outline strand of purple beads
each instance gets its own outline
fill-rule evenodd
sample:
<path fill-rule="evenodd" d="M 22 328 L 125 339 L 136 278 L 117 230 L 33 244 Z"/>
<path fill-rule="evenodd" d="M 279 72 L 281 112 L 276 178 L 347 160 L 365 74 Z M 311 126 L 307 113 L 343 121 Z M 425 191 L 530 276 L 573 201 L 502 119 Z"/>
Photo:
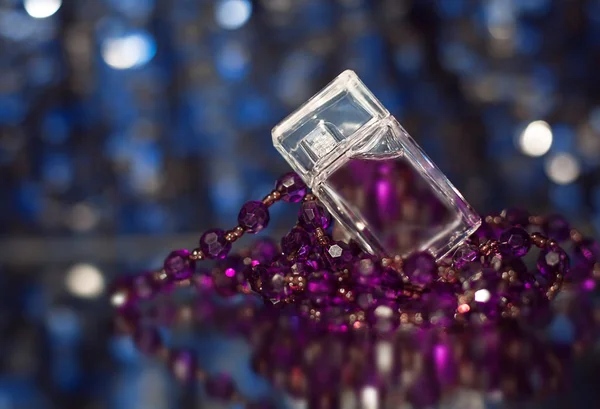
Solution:
<path fill-rule="evenodd" d="M 378 259 L 366 253 L 354 242 L 335 241 L 327 232 L 332 219 L 314 196 L 307 194 L 306 187 L 297 175 L 290 173 L 279 179 L 274 190 L 261 201 L 252 201 L 245 204 L 239 214 L 238 226 L 229 231 L 212 229 L 202 234 L 198 249 L 173 251 L 167 258 L 161 271 L 144 274 L 115 284 L 111 299 L 118 308 L 121 327 L 137 335 L 138 345 L 152 345 L 155 353 L 167 360 L 179 379 L 199 378 L 206 381 L 207 392 L 221 398 L 244 401 L 220 374 L 216 379 L 195 367 L 191 354 L 180 351 L 167 351 L 154 336 L 144 338 L 136 328 L 140 312 L 135 308 L 139 300 L 148 299 L 177 287 L 192 286 L 211 290 L 224 297 L 254 291 L 277 310 L 290 310 L 316 328 L 333 333 L 343 333 L 370 330 L 383 337 L 392 335 L 400 325 L 450 327 L 489 323 L 503 317 L 543 320 L 550 300 L 564 284 L 579 286 L 584 291 L 593 289 L 595 275 L 600 274 L 600 252 L 597 242 L 584 238 L 560 216 L 534 217 L 522 211 L 510 209 L 497 216 L 488 216 L 480 229 L 449 258 L 438 262 L 427 252 L 417 253 L 404 257 Z M 270 240 L 259 241 L 249 250 L 230 257 L 231 245 L 245 233 L 257 233 L 268 225 L 270 205 L 280 200 L 291 202 L 302 202 L 297 225 L 282 238 L 280 247 Z M 216 265 L 209 274 L 196 272 L 196 262 L 204 259 L 217 260 Z M 560 245 L 568 239 L 573 243 L 572 258 Z M 531 261 L 532 246 L 539 248 L 538 256 Z"/>

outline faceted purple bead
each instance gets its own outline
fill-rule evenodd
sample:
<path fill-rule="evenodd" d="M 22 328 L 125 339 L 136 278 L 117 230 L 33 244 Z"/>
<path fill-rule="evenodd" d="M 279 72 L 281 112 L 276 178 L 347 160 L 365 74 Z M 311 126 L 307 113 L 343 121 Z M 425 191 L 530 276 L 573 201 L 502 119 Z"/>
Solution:
<path fill-rule="evenodd" d="M 206 257 L 210 259 L 224 259 L 228 254 L 231 249 L 231 243 L 225 239 L 225 232 L 220 229 L 209 229 L 200 237 L 200 248 Z"/>
<path fill-rule="evenodd" d="M 479 271 L 462 284 L 464 288 L 471 291 L 473 296 L 474 307 L 473 312 L 483 313 L 488 318 L 493 318 L 497 316 L 499 310 L 501 298 L 505 292 L 503 288 L 501 278 L 498 272 L 491 268 L 484 268 Z"/>
<path fill-rule="evenodd" d="M 136 329 L 133 338 L 134 342 L 137 348 L 142 352 L 149 355 L 155 354 L 162 346 L 161 338 L 159 333 L 156 328 L 147 328 L 144 327 Z"/>
<path fill-rule="evenodd" d="M 511 224 L 517 226 L 525 227 L 529 225 L 529 216 L 530 216 L 529 212 L 523 209 L 515 208 L 509 208 L 502 211 L 501 216 L 507 221 Z"/>
<path fill-rule="evenodd" d="M 185 350 L 172 351 L 172 352 L 169 358 L 169 365 L 176 379 L 182 382 L 189 382 L 195 378 L 197 366 L 197 360 L 191 351 Z"/>
<path fill-rule="evenodd" d="M 273 240 L 269 238 L 265 238 L 257 241 L 252 244 L 250 251 L 250 256 L 252 260 L 256 260 L 262 264 L 268 263 L 276 258 L 280 253 L 279 249 L 277 245 Z"/>
<path fill-rule="evenodd" d="M 257 233 L 264 229 L 268 225 L 270 218 L 268 207 L 262 201 L 249 201 L 243 205 L 238 216 L 238 222 L 241 227 L 243 227 L 246 232 L 253 234 Z"/>
<path fill-rule="evenodd" d="M 177 281 L 188 279 L 192 276 L 195 270 L 195 261 L 189 258 L 190 252 L 184 249 L 172 251 L 165 260 L 163 267 L 167 276 Z"/>
<path fill-rule="evenodd" d="M 456 294 L 458 289 L 455 285 L 448 283 L 435 282 L 431 287 L 429 292 L 423 294 L 422 299 L 424 312 L 430 323 L 435 326 L 442 326 L 446 327 L 451 325 L 454 321 L 454 316 L 458 307 L 458 303 Z"/>
<path fill-rule="evenodd" d="M 269 267 L 257 266 L 256 271 L 259 276 L 260 282 L 260 291 L 261 295 L 271 300 L 280 301 L 286 298 L 291 294 L 291 290 L 287 284 L 285 278 L 285 271 L 277 267 Z"/>
<path fill-rule="evenodd" d="M 567 220 L 563 216 L 556 214 L 554 214 L 547 217 L 542 227 L 543 233 L 551 239 L 558 241 L 562 241 L 567 240 L 570 236 L 570 226 Z"/>
<path fill-rule="evenodd" d="M 564 275 L 569 267 L 569 258 L 563 250 L 559 248 L 551 249 L 547 248 L 540 251 L 537 262 L 537 267 L 539 274 L 548 280 L 552 280 L 559 274 Z"/>
<path fill-rule="evenodd" d="M 420 285 L 421 286 L 430 284 L 434 280 L 437 269 L 435 258 L 430 253 L 424 252 L 417 252 L 412 254 L 405 260 L 404 267 L 404 272 L 412 284 Z"/>
<path fill-rule="evenodd" d="M 299 213 L 299 223 L 306 231 L 313 231 L 318 228 L 327 229 L 331 222 L 331 217 L 323 205 L 316 201 L 307 201 L 302 203 Z"/>
<path fill-rule="evenodd" d="M 369 255 L 365 255 L 353 263 L 352 274 L 353 281 L 359 286 L 375 288 L 381 283 L 381 267 L 375 257 Z"/>
<path fill-rule="evenodd" d="M 585 239 L 575 245 L 574 250 L 574 256 L 577 262 L 586 265 L 591 266 L 596 263 L 600 262 L 600 247 L 599 243 L 591 239 Z"/>
<path fill-rule="evenodd" d="M 306 257 L 309 253 L 311 242 L 309 234 L 304 230 L 295 226 L 290 232 L 281 239 L 281 246 L 283 253 L 287 255 L 291 255 L 296 254 L 297 257 Z"/>
<path fill-rule="evenodd" d="M 347 267 L 349 267 L 351 262 L 353 261 L 354 257 L 350 248 L 346 243 L 339 241 L 326 245 L 324 252 L 325 257 L 330 266 L 335 270 L 338 270 Z"/>
<path fill-rule="evenodd" d="M 456 251 L 453 256 L 453 263 L 455 268 L 460 269 L 464 268 L 467 264 L 472 262 L 476 260 L 479 255 L 478 249 L 475 245 L 464 244 L 459 247 Z"/>
<path fill-rule="evenodd" d="M 522 258 L 529 250 L 531 245 L 531 240 L 527 231 L 519 227 L 512 227 L 503 232 L 499 238 L 500 244 L 500 251 L 504 254 Z"/>
<path fill-rule="evenodd" d="M 234 395 L 235 391 L 235 384 L 233 380 L 229 375 L 225 374 L 220 374 L 211 376 L 206 380 L 205 385 L 205 389 L 208 395 L 214 398 L 222 400 L 227 401 Z"/>
<path fill-rule="evenodd" d="M 296 203 L 302 200 L 306 194 L 307 188 L 303 180 L 294 172 L 289 172 L 280 177 L 276 183 L 276 190 L 281 193 L 281 199 L 288 202 Z"/>
<path fill-rule="evenodd" d="M 329 298 L 334 296 L 336 285 L 333 275 L 329 272 L 325 270 L 311 273 L 307 278 L 307 288 L 305 293 L 308 299 L 318 304 L 327 303 Z"/>

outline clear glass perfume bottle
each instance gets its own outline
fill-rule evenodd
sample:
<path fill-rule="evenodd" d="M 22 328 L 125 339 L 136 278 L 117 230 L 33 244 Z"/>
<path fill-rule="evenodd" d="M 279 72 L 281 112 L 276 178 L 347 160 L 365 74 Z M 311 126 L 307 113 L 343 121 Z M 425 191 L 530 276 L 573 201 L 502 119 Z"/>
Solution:
<path fill-rule="evenodd" d="M 416 250 L 429 251 L 438 259 L 448 254 L 477 229 L 481 222 L 480 218 L 446 177 L 432 162 L 396 120 L 381 104 L 352 71 L 345 71 L 297 110 L 276 126 L 272 132 L 274 146 L 304 180 L 348 234 L 360 242 L 367 251 L 380 256 L 405 255 Z"/>

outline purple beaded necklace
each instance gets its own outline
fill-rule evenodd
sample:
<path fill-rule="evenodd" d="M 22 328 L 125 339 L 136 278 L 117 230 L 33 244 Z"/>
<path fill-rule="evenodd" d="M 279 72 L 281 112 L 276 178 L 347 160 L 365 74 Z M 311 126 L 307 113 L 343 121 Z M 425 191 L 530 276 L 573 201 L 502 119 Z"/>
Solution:
<path fill-rule="evenodd" d="M 155 328 L 146 324 L 144 303 L 179 288 L 194 288 L 202 299 L 216 295 L 226 298 L 241 294 L 264 301 L 261 309 L 252 301 L 224 321 L 243 322 L 253 330 L 243 332 L 248 335 L 279 328 L 274 335 L 304 348 L 314 341 L 321 353 L 328 354 L 324 337 L 334 343 L 347 338 L 355 343 L 366 335 L 379 340 L 397 339 L 405 328 L 432 328 L 443 333 L 494 324 L 506 319 L 535 322 L 564 285 L 576 285 L 590 291 L 595 285 L 594 278 L 600 274 L 600 249 L 597 242 L 584 237 L 561 216 L 532 216 L 523 210 L 511 209 L 480 219 L 464 199 L 357 78 L 346 72 L 273 130 L 275 145 L 298 173 L 290 172 L 279 178 L 273 190 L 260 201 L 248 201 L 239 212 L 238 225 L 229 231 L 215 228 L 202 233 L 198 248 L 175 250 L 168 255 L 161 270 L 143 274 L 116 282 L 110 300 L 118 310 L 117 327 L 132 335 L 140 349 L 166 360 L 176 377 L 182 380 L 199 379 L 205 381 L 206 392 L 213 397 L 243 403 L 249 408 L 270 407 L 271 403 L 252 403 L 239 394 L 230 376 L 222 374 L 210 374 L 198 368 L 193 354 L 186 350 L 166 350 Z M 270 223 L 269 207 L 279 201 L 300 204 L 297 224 L 282 238 L 279 246 L 269 239 L 257 241 L 252 247 L 231 255 L 232 244 L 245 234 L 257 234 Z M 316 374 L 299 369 L 286 375 L 288 391 L 306 390 L 309 377 L 314 392 L 325 369 Z M 183 308 L 173 314 L 177 319 L 204 321 L 216 311 L 205 305 L 200 308 Z M 286 369 L 295 368 L 293 358 L 268 349 L 274 360 L 288 361 Z M 200 260 L 214 261 L 211 271 L 200 270 Z M 338 372 L 326 378 L 341 383 L 348 381 Z M 273 362 L 261 362 L 255 370 L 260 373 Z M 571 258 L 564 245 L 572 242 Z M 363 358 L 372 364 L 368 352 Z"/>

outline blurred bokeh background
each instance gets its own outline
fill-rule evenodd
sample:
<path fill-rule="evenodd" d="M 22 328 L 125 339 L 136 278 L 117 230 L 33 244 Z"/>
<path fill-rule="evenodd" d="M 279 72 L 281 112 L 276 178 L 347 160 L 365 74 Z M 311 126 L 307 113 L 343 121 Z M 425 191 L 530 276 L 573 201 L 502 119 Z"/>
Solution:
<path fill-rule="evenodd" d="M 562 212 L 585 233 L 597 236 L 600 226 L 600 0 L 71 0 L 0 0 L 0 408 L 173 408 L 169 377 L 136 354 L 128 340 L 112 336 L 105 294 L 111 280 L 120 274 L 158 266 L 171 248 L 194 247 L 200 231 L 211 226 L 232 226 L 241 205 L 270 191 L 277 176 L 289 168 L 271 145 L 270 128 L 343 70 L 353 68 L 481 214 L 515 205 L 539 213 Z M 295 210 L 275 205 L 268 234 L 276 236 L 288 226 Z"/>

